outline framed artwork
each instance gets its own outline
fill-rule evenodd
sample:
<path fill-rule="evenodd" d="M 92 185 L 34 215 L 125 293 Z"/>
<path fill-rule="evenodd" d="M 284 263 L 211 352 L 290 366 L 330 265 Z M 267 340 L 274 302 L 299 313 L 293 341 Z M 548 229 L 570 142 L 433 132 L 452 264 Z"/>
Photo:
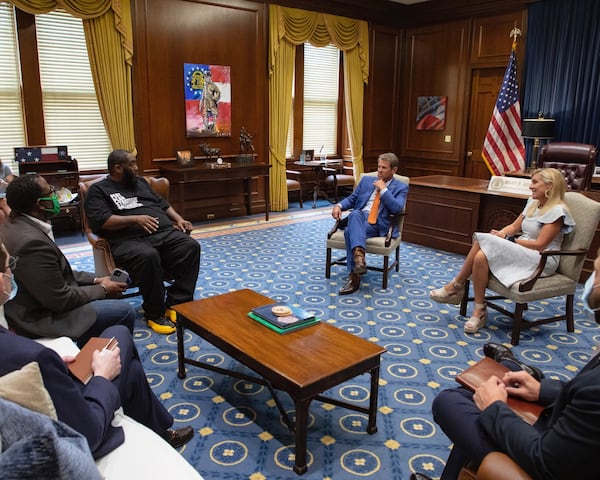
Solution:
<path fill-rule="evenodd" d="M 231 137 L 231 96 L 230 67 L 226 66 L 199 64 L 192 64 L 184 63 L 184 70 L 185 109 L 186 113 L 186 134 L 187 138 L 200 137 Z"/>
<path fill-rule="evenodd" d="M 310 149 L 308 150 L 302 150 L 302 155 L 304 155 L 304 160 L 305 162 L 309 162 L 314 160 L 314 149 Z"/>
<path fill-rule="evenodd" d="M 418 96 L 417 108 L 416 129 L 419 130 L 443 130 L 445 127 L 445 121 L 447 98 L 446 96 Z"/>

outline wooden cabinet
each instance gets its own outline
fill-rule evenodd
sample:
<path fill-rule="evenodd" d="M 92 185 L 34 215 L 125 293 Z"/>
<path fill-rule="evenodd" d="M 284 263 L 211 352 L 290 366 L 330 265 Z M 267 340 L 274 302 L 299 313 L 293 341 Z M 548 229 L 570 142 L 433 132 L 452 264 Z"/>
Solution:
<path fill-rule="evenodd" d="M 79 174 L 77 160 L 69 157 L 65 160 L 30 162 L 19 162 L 19 175 L 34 174 L 38 174 L 44 177 L 49 184 L 54 186 L 58 190 L 61 188 L 67 188 L 73 194 L 78 194 Z M 77 196 L 73 201 L 61 205 L 60 213 L 50 219 L 55 234 L 77 231 L 81 231 L 80 204 Z"/>

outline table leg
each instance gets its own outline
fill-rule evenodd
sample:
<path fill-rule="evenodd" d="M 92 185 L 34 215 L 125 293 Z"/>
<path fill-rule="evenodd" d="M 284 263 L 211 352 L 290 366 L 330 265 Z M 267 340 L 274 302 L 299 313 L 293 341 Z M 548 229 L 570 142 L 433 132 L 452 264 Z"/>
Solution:
<path fill-rule="evenodd" d="M 184 325 L 185 320 L 180 315 L 176 324 L 177 341 L 178 363 L 178 378 L 182 379 L 186 378 L 185 360 L 184 353 L 184 336 L 185 332 Z"/>
<path fill-rule="evenodd" d="M 293 469 L 296 474 L 301 475 L 307 471 L 307 434 L 308 412 L 310 403 L 312 399 L 308 399 L 300 400 L 294 399 L 295 405 L 295 415 L 296 419 L 295 424 L 295 463 Z"/>
<path fill-rule="evenodd" d="M 370 371 L 371 379 L 370 399 L 369 406 L 368 424 L 367 429 L 367 433 L 372 434 L 376 433 L 377 431 L 376 419 L 377 415 L 378 391 L 379 379 L 379 373 L 380 369 L 379 365 Z"/>

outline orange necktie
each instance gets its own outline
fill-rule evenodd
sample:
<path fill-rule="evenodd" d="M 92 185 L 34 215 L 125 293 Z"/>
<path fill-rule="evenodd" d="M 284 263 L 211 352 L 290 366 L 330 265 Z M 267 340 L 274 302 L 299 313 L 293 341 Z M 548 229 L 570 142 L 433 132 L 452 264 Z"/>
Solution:
<path fill-rule="evenodd" d="M 376 193 L 375 197 L 368 216 L 368 223 L 373 224 L 377 222 L 378 213 L 380 201 L 380 194 L 379 189 Z"/>

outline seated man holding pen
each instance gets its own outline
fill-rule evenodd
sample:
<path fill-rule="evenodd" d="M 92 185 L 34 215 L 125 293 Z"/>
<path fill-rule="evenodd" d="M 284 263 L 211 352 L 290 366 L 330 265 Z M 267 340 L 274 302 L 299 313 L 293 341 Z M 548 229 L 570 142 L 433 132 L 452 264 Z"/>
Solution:
<path fill-rule="evenodd" d="M 33 340 L 18 335 L 7 330 L 1 307 L 13 294 L 13 273 L 9 265 L 9 256 L 4 246 L 0 244 L 0 350 L 0 377 L 19 369 L 32 362 L 37 362 L 46 389 L 49 393 L 54 405 L 58 419 L 80 433 L 86 438 L 94 458 L 102 457 L 125 442 L 123 428 L 112 426 L 114 414 L 119 407 L 123 407 L 124 413 L 162 436 L 174 447 L 180 447 L 193 437 L 193 430 L 190 426 L 175 430 L 171 429 L 173 418 L 154 394 L 147 382 L 145 373 L 129 330 L 123 325 L 110 326 L 98 335 L 108 339 L 114 338 L 118 344 L 111 350 L 95 351 L 92 358 L 93 376 L 85 385 L 70 374 L 65 362 L 72 362 L 73 358 L 61 358 L 58 354 Z"/>

